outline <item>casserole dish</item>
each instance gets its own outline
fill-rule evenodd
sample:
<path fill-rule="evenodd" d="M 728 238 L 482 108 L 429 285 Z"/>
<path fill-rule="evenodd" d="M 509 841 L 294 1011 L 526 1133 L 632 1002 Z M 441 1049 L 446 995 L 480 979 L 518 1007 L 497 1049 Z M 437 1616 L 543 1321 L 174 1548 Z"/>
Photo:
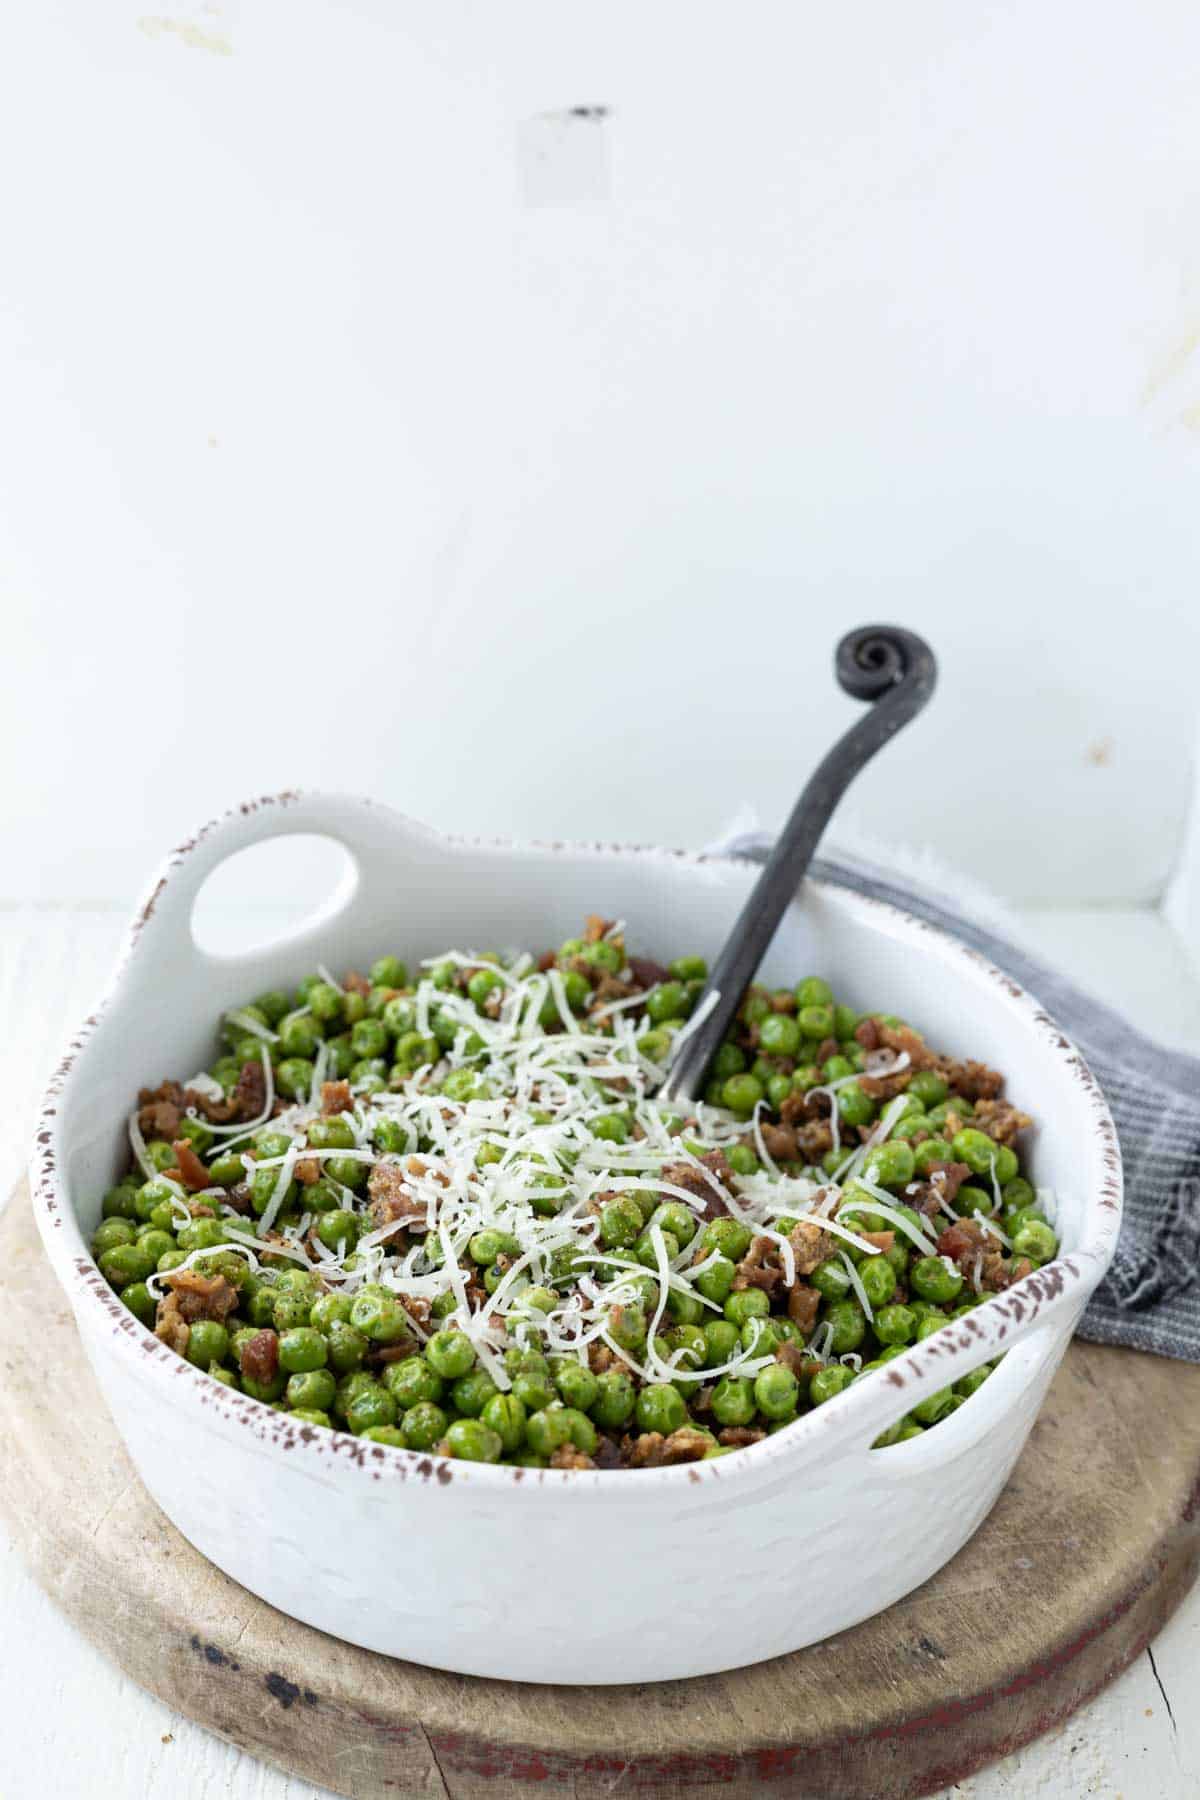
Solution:
<path fill-rule="evenodd" d="M 103 1393 L 145 1486 L 187 1539 L 232 1577 L 289 1615 L 365 1647 L 463 1673 L 530 1681 L 622 1683 L 711 1673 L 800 1648 L 882 1609 L 927 1579 L 972 1535 L 1006 1481 L 1086 1299 L 1110 1262 L 1121 1218 L 1121 1174 L 1115 1132 L 1100 1092 L 1076 1051 L 1027 994 L 968 950 L 889 906 L 809 881 L 786 916 L 762 970 L 767 982 L 806 966 L 828 972 L 852 1005 L 883 999 L 951 1053 L 982 1057 L 1006 1071 L 1011 1093 L 1045 1121 L 1031 1154 L 1034 1180 L 1055 1192 L 1062 1255 L 787 1429 L 735 1456 L 654 1470 L 570 1472 L 456 1462 L 304 1426 L 218 1384 L 167 1349 L 127 1311 L 95 1268 L 85 1244 L 122 1159 L 128 1094 L 144 1082 L 204 1065 L 214 1009 L 238 1004 L 249 986 L 287 985 L 309 966 L 361 964 L 397 942 L 415 959 L 454 944 L 559 942 L 588 910 L 625 918 L 652 956 L 682 941 L 708 956 L 719 948 L 759 871 L 751 865 L 655 850 L 449 840 L 363 799 L 291 793 L 244 804 L 172 853 L 137 913 L 111 990 L 68 1049 L 43 1103 L 31 1169 L 38 1223 Z M 285 939 L 241 956 L 214 957 L 197 947 L 190 922 L 199 888 L 225 857 L 271 835 L 319 832 L 344 845 L 353 869 L 321 911 Z M 967 1405 L 924 1437 L 872 1451 L 875 1436 L 919 1401 L 1005 1351 L 1005 1360 Z"/>

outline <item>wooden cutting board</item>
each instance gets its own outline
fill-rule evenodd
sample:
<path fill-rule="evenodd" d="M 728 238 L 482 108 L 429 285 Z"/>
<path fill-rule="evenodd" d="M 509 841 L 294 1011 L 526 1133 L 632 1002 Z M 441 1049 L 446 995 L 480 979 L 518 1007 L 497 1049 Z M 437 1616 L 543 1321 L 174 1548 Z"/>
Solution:
<path fill-rule="evenodd" d="M 455 1676 L 362 1651 L 284 1617 L 206 1563 L 172 1527 L 141 1486 L 97 1393 L 64 1298 L 41 1251 L 26 1195 L 18 1194 L 0 1218 L 5 1304 L 0 1310 L 0 1505 L 35 1576 L 81 1629 L 143 1687 L 245 1750 L 355 1800 L 566 1793 L 581 1800 L 633 1789 L 659 1795 L 751 1795 L 767 1784 L 780 1795 L 829 1800 L 909 1800 L 955 1781 L 1058 1724 L 1138 1655 L 1191 1586 L 1200 1556 L 1200 1368 L 1092 1345 L 1072 1345 L 1013 1477 L 978 1534 L 946 1569 L 888 1612 L 820 1645 L 740 1672 L 690 1681 L 596 1690 L 524 1686 Z M 563 1622 L 587 1607 L 583 1593 L 568 1601 Z"/>

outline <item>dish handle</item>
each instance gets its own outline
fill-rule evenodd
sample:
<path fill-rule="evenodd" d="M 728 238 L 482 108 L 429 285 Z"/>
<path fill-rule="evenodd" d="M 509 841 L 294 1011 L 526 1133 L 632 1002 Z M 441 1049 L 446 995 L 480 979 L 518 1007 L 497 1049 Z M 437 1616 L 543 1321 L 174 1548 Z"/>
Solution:
<path fill-rule="evenodd" d="M 1064 1347 L 1075 1319 L 1103 1271 L 1100 1259 L 1086 1252 L 1076 1252 L 1047 1264 L 906 1351 L 878 1370 L 873 1381 L 854 1384 L 846 1393 L 827 1402 L 829 1427 L 847 1454 L 855 1455 L 870 1449 L 879 1436 L 942 1391 L 1037 1333 L 1061 1335 Z M 945 1441 L 947 1456 L 958 1453 L 957 1434 L 933 1432 L 925 1441 L 931 1448 Z"/>
<path fill-rule="evenodd" d="M 193 935 L 192 918 L 196 900 L 211 874 L 231 856 L 273 838 L 300 835 L 321 836 L 339 844 L 350 859 L 345 874 L 324 901 L 298 925 L 268 947 L 273 951 L 282 943 L 294 948 L 325 930 L 332 920 L 350 914 L 365 884 L 395 868 L 397 851 L 428 858 L 446 855 L 445 843 L 438 834 L 390 809 L 360 798 L 321 792 L 288 791 L 242 802 L 171 851 L 146 888 L 131 926 L 128 954 L 137 963 L 153 948 L 155 964 L 162 955 L 214 964 L 250 963 L 264 954 L 262 945 L 243 954 L 216 955 L 201 948 Z"/>

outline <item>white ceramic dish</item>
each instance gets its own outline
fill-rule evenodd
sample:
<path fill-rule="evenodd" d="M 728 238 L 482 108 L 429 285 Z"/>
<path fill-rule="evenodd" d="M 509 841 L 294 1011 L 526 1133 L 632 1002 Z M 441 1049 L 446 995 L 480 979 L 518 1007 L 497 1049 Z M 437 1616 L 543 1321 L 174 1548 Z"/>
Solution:
<path fill-rule="evenodd" d="M 851 1004 L 884 1004 L 917 1022 L 941 1048 L 986 1059 L 1007 1072 L 1009 1092 L 1043 1121 L 1033 1152 L 1034 1177 L 1058 1193 L 1062 1257 L 785 1431 L 734 1457 L 654 1471 L 565 1473 L 454 1463 L 305 1427 L 217 1384 L 166 1349 L 116 1300 L 86 1251 L 103 1193 L 125 1164 L 124 1119 L 135 1088 L 205 1065 L 218 1011 L 267 986 L 291 984 L 316 964 L 359 967 L 387 948 L 414 958 L 454 945 L 559 943 L 590 910 L 629 920 L 631 938 L 649 955 L 718 949 L 758 869 L 659 851 L 446 840 L 376 804 L 334 796 L 288 794 L 242 806 L 172 854 L 139 910 L 109 994 L 72 1043 L 46 1097 L 31 1166 L 36 1208 L 46 1248 L 72 1304 L 90 1361 L 137 1469 L 163 1510 L 198 1549 L 251 1590 L 298 1619 L 375 1650 L 466 1673 L 533 1681 L 612 1683 L 690 1676 L 755 1662 L 824 1638 L 885 1607 L 932 1575 L 975 1531 L 1009 1474 L 1085 1301 L 1112 1258 L 1122 1210 L 1116 1133 L 1097 1086 L 1075 1050 L 1029 996 L 969 951 L 894 909 L 810 882 L 783 922 L 763 973 L 779 981 L 820 969 Z M 269 835 L 322 832 L 346 845 L 356 874 L 300 932 L 254 955 L 218 959 L 199 951 L 190 929 L 194 899 L 208 874 L 231 853 Z M 917 1401 L 1004 1350 L 1008 1357 L 968 1405 L 922 1438 L 872 1452 L 875 1435 Z"/>

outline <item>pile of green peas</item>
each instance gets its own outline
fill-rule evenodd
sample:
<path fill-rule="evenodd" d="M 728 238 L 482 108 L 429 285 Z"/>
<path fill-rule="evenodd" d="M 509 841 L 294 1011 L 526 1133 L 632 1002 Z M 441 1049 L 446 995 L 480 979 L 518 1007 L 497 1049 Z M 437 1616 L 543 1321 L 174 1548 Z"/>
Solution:
<path fill-rule="evenodd" d="M 343 1429 L 379 1443 L 484 1462 L 615 1466 L 634 1461 L 639 1438 L 687 1433 L 690 1455 L 726 1455 L 746 1434 L 778 1431 L 986 1299 L 945 1255 L 919 1256 L 900 1232 L 882 1254 L 843 1245 L 807 1277 L 819 1300 L 812 1329 L 802 1332 L 787 1314 L 787 1296 L 734 1285 L 754 1233 L 731 1215 L 703 1221 L 686 1205 L 651 1191 L 614 1195 L 599 1210 L 598 1246 L 622 1260 L 622 1298 L 607 1318 L 610 1339 L 635 1362 L 643 1362 L 659 1297 L 654 1226 L 671 1260 L 690 1246 L 709 1262 L 689 1293 L 670 1288 L 653 1349 L 676 1367 L 673 1381 L 649 1381 L 625 1364 L 600 1368 L 547 1348 L 537 1323 L 573 1286 L 579 1269 L 569 1251 L 556 1258 L 549 1287 L 525 1289 L 518 1337 L 501 1352 L 509 1387 L 497 1383 L 453 1318 L 453 1293 L 433 1302 L 433 1334 L 419 1342 L 403 1303 L 387 1285 L 366 1283 L 352 1293 L 327 1290 L 318 1273 L 265 1250 L 254 1269 L 229 1243 L 242 1218 L 188 1215 L 170 1171 L 178 1159 L 171 1143 L 151 1137 L 143 1150 L 147 1162 L 108 1191 L 91 1245 L 101 1271 L 139 1321 L 153 1329 L 162 1303 L 147 1284 L 187 1263 L 204 1276 L 223 1275 L 238 1297 L 228 1317 L 193 1320 L 183 1355 L 211 1377 L 310 1426 Z M 267 1046 L 277 1092 L 292 1102 L 308 1097 L 321 1044 L 328 1078 L 348 1080 L 358 1099 L 401 1089 L 464 1040 L 461 1020 L 433 1010 L 423 1033 L 406 964 L 389 954 L 372 965 L 366 993 L 311 975 L 292 993 L 269 991 L 226 1016 L 210 1076 L 227 1096 Z M 815 1164 L 785 1161 L 781 1173 L 821 1183 L 843 1168 L 854 1144 L 878 1126 L 882 1106 L 857 1083 L 866 1056 L 854 1033 L 865 1016 L 899 1027 L 902 1020 L 841 1005 L 820 976 L 784 990 L 750 989 L 712 1065 L 705 1100 L 736 1121 L 777 1117 L 792 1096 L 831 1084 L 843 1142 Z M 971 1122 L 975 1105 L 934 1068 L 909 1077 L 885 1138 L 871 1147 L 855 1173 L 888 1192 L 909 1223 L 932 1229 L 905 1197 L 939 1163 L 962 1162 L 971 1172 L 951 1202 L 958 1217 L 988 1217 L 1010 1243 L 1006 1273 L 1038 1266 L 1057 1254 L 1057 1237 L 1013 1149 Z M 275 1224 L 284 1229 L 308 1212 L 319 1243 L 345 1255 L 371 1223 L 364 1204 L 369 1165 L 333 1154 L 313 1184 L 291 1183 Z M 253 1215 L 267 1209 L 292 1135 L 267 1123 L 231 1150 L 200 1116 L 183 1116 L 178 1131 L 205 1160 L 214 1189 L 242 1187 Z M 661 1064 L 704 987 L 704 959 L 685 955 L 644 995 L 640 1054 Z M 593 1010 L 602 978 L 626 973 L 623 943 L 575 938 L 557 951 L 567 1005 L 582 1015 Z M 988 1366 L 923 1402 L 879 1439 L 881 1446 L 914 1436 L 955 1412 L 992 1371 Z M 695 1155 L 720 1144 L 736 1177 L 762 1171 L 752 1132 L 705 1137 L 694 1118 L 670 1125 Z M 447 959 L 428 975 L 435 991 L 456 990 L 482 1011 L 503 980 L 487 963 L 467 970 Z M 468 1032 L 464 1050 L 477 1061 L 445 1072 L 435 1090 L 460 1103 L 490 1091 L 482 1037 Z M 892 1229 L 869 1189 L 851 1177 L 843 1187 L 844 1222 L 860 1232 Z M 631 1141 L 635 1111 L 617 1095 L 589 1121 L 592 1136 L 617 1148 Z M 520 1248 L 505 1232 L 479 1231 L 469 1247 L 490 1293 L 501 1277 L 498 1260 Z M 369 1143 L 381 1155 L 431 1149 L 398 1118 L 375 1116 Z M 357 1140 L 347 1118 L 309 1118 L 307 1144 L 326 1151 L 351 1150 Z M 551 1216 L 562 1202 L 561 1183 L 549 1179 L 533 1210 Z M 746 1374 L 722 1369 L 743 1353 L 772 1360 Z M 547 1033 L 562 1029 L 557 1002 L 545 1001 L 538 1022 Z M 785 1344 L 802 1350 L 817 1338 L 820 1355 L 779 1357 Z M 273 1339 L 269 1374 L 261 1373 L 264 1332 Z M 771 1228 L 786 1232 L 798 1221 L 781 1211 Z M 275 1164 L 247 1173 L 244 1154 Z M 847 1256 L 867 1297 L 869 1312 L 854 1289 Z M 590 1030 L 612 1029 L 599 1013 Z"/>

